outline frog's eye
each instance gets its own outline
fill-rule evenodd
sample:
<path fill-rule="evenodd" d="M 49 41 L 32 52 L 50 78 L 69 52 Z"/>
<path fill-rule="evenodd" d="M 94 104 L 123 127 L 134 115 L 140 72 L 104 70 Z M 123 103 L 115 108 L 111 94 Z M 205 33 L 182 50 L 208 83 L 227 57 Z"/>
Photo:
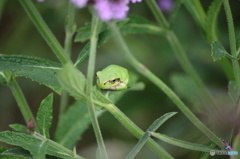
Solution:
<path fill-rule="evenodd" d="M 120 78 L 115 78 L 117 79 L 113 79 L 112 82 L 112 83 L 119 82 L 120 82 Z"/>

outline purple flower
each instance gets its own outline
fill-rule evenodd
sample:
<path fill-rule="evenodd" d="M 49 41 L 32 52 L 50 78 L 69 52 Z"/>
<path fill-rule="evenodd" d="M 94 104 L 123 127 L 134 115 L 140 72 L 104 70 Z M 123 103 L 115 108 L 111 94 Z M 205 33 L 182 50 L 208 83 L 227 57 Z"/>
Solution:
<path fill-rule="evenodd" d="M 143 0 L 130 0 L 132 3 L 141 2 Z"/>
<path fill-rule="evenodd" d="M 159 0 L 158 3 L 158 4 L 160 8 L 163 12 L 169 12 L 173 10 L 174 4 L 173 0 Z"/>
<path fill-rule="evenodd" d="M 39 2 L 44 2 L 46 0 L 36 0 Z"/>
<path fill-rule="evenodd" d="M 85 7 L 87 5 L 88 1 L 89 0 L 70 0 L 70 2 L 72 2 L 76 7 L 81 8 Z"/>
<path fill-rule="evenodd" d="M 96 12 L 97 10 L 98 15 L 102 20 L 106 22 L 106 21 L 115 20 L 122 20 L 126 18 L 129 9 L 128 5 L 129 1 L 127 0 L 110 1 L 108 0 L 97 0 L 95 6 Z"/>
<path fill-rule="evenodd" d="M 229 145 L 226 141 L 222 140 L 222 141 L 225 145 L 226 146 L 225 149 L 228 150 L 232 150 L 231 146 L 229 146 Z"/>

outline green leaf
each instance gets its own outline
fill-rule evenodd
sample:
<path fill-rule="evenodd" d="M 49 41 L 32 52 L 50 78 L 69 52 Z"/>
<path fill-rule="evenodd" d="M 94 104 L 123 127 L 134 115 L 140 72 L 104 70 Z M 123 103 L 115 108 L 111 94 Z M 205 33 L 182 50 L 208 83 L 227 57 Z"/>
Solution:
<path fill-rule="evenodd" d="M 23 76 L 46 86 L 58 93 L 60 93 L 62 89 L 58 82 L 56 78 L 56 72 L 60 70 L 61 64 L 43 59 L 35 57 L 28 56 L 14 55 L 4 55 L 0 54 L 0 70 L 6 70 L 11 71 L 12 75 L 19 76 Z"/>
<path fill-rule="evenodd" d="M 77 69 L 89 56 L 90 50 L 90 42 L 88 42 L 81 51 L 74 65 Z M 97 45 L 99 47 L 107 41 L 111 36 L 111 34 L 109 30 L 106 30 L 102 32 L 99 35 L 99 37 Z"/>
<path fill-rule="evenodd" d="M 72 66 L 69 62 L 68 64 L 64 65 L 60 71 L 58 72 L 57 77 L 59 82 L 65 90 L 69 92 L 72 96 L 81 101 L 86 101 L 85 88 L 86 84 L 86 80 L 83 74 Z"/>
<path fill-rule="evenodd" d="M 86 103 L 87 97 L 85 93 L 86 81 L 85 77 L 84 76 L 81 72 L 74 68 L 75 67 L 71 64 L 67 64 L 59 71 L 58 76 L 58 78 L 59 82 L 65 90 L 78 100 L 82 101 L 82 102 Z M 93 99 L 96 107 L 94 108 L 98 109 L 102 109 L 103 106 L 107 104 L 111 104 L 112 102 L 97 90 L 96 87 L 94 87 L 92 88 L 93 94 Z"/>
<path fill-rule="evenodd" d="M 86 23 L 86 25 L 85 26 L 80 28 L 76 31 L 77 33 L 76 37 L 75 38 L 75 42 L 83 42 L 87 40 L 89 40 L 91 33 L 91 23 Z"/>
<path fill-rule="evenodd" d="M 76 68 L 80 67 L 81 64 L 89 57 L 90 49 L 90 42 L 88 42 L 84 47 L 79 54 L 79 55 L 74 65 Z"/>
<path fill-rule="evenodd" d="M 77 69 L 88 57 L 90 52 L 90 42 L 88 42 L 84 47 L 79 54 L 77 59 L 74 65 Z M 111 36 L 111 32 L 108 30 L 106 30 L 104 31 L 99 34 L 97 46 L 99 47 L 107 41 Z"/>
<path fill-rule="evenodd" d="M 146 19 L 139 16 L 133 15 L 129 15 L 129 16 L 126 20 L 117 22 L 117 26 L 121 29 L 119 30 L 124 34 L 162 34 L 166 32 L 162 29 L 162 28 L 155 24 L 151 22 Z M 75 37 L 75 42 L 83 42 L 89 39 L 90 39 L 91 29 L 91 23 L 89 23 L 84 27 L 80 28 L 77 32 L 76 39 Z M 107 29 L 106 25 L 103 25 L 100 32 L 106 32 L 106 31 L 110 33 L 111 32 Z"/>
<path fill-rule="evenodd" d="M 32 154 L 34 159 L 45 159 L 46 153 L 47 153 L 47 149 L 48 145 L 47 146 L 48 140 L 44 140 L 39 144 L 41 145 L 31 145 L 33 146 L 31 151 L 31 155 Z"/>
<path fill-rule="evenodd" d="M 39 129 L 40 135 L 41 133 L 44 137 L 49 138 L 49 130 L 51 125 L 52 119 L 52 108 L 53 98 L 53 94 L 48 95 L 41 103 L 37 114 L 37 124 Z"/>
<path fill-rule="evenodd" d="M 236 137 L 234 139 L 232 149 L 233 147 L 233 150 L 238 152 L 238 155 L 234 155 L 230 156 L 233 157 L 230 159 L 240 159 L 240 154 L 239 156 L 240 150 L 240 134 L 236 135 Z"/>
<path fill-rule="evenodd" d="M 126 157 L 125 159 L 133 159 L 140 150 L 144 145 L 147 141 L 150 136 L 152 136 L 147 132 L 151 131 L 155 131 L 167 120 L 177 113 L 178 112 L 169 112 L 171 113 L 167 113 L 156 120 L 155 120 L 147 130 L 144 135 L 140 138 L 138 142 L 131 151 Z"/>
<path fill-rule="evenodd" d="M 91 23 L 87 23 L 84 27 L 80 28 L 77 30 L 77 34 L 75 38 L 75 42 L 84 42 L 90 39 L 91 33 Z M 106 30 L 106 25 L 103 24 L 101 29 L 100 32 L 103 32 L 101 31 Z"/>
<path fill-rule="evenodd" d="M 26 133 L 27 131 L 27 127 L 23 125 L 17 124 L 10 124 L 12 125 L 8 125 L 15 131 Z"/>
<path fill-rule="evenodd" d="M 211 55 L 214 61 L 220 60 L 222 57 L 229 56 L 227 57 L 231 56 L 225 49 L 220 42 L 216 41 L 214 42 L 213 42 L 211 46 L 212 46 L 212 53 Z"/>
<path fill-rule="evenodd" d="M 60 120 L 58 125 L 54 136 L 54 140 L 65 147 L 72 149 L 76 142 L 81 139 L 82 134 L 84 133 L 91 123 L 91 120 L 88 111 L 87 105 L 79 101 L 76 101 L 73 105 L 69 107 L 69 108 Z M 102 112 L 96 111 L 96 114 L 99 116 L 101 113 Z"/>
<path fill-rule="evenodd" d="M 236 103 L 240 95 L 240 93 L 237 87 L 237 86 L 236 82 L 232 81 L 230 81 L 228 85 L 228 93 L 230 97 L 233 101 L 235 103 Z"/>
<path fill-rule="evenodd" d="M 11 156 L 15 156 L 14 159 L 18 159 L 17 157 L 21 158 L 22 159 L 30 158 L 31 159 L 33 158 L 29 151 L 26 150 L 21 148 L 15 148 L 7 150 L 6 150 L 2 153 L 0 154 L 2 155 Z M 46 158 L 47 159 L 62 159 L 57 157 L 47 155 Z"/>
<path fill-rule="evenodd" d="M 218 39 L 217 34 L 218 29 L 217 28 L 217 18 L 221 7 L 222 1 L 223 0 L 216 0 L 212 2 L 208 10 L 205 20 L 205 30 L 208 41 L 211 43 L 214 41 L 216 41 Z"/>
<path fill-rule="evenodd" d="M 165 33 L 165 32 L 162 28 L 155 24 L 149 21 L 142 17 L 134 15 L 129 15 L 129 16 L 126 20 L 126 21 L 120 28 L 120 30 L 122 34 L 153 34 L 160 35 Z"/>
<path fill-rule="evenodd" d="M 157 35 L 165 33 L 163 29 L 157 25 L 141 17 L 134 15 L 130 15 L 126 20 L 118 22 L 117 25 L 119 27 L 122 34 L 157 34 Z M 75 42 L 82 42 L 87 40 L 90 39 L 91 25 L 91 23 L 88 23 L 87 26 L 84 27 L 79 29 L 78 32 L 78 33 L 75 39 Z M 80 53 L 76 61 L 74 66 L 77 67 L 79 67 L 83 61 L 84 61 L 88 58 L 90 49 L 90 43 L 87 43 Z M 97 46 L 99 47 L 103 44 L 111 37 L 111 33 L 109 29 L 104 25 L 103 26 L 100 32 Z"/>
<path fill-rule="evenodd" d="M 7 131 L 3 131 L 5 132 L 0 132 L 0 141 L 4 142 L 11 145 L 19 146 L 27 150 L 29 150 L 32 155 L 34 155 L 35 150 L 37 146 L 41 147 L 41 144 L 47 139 L 42 139 L 42 138 L 29 135 L 22 133 L 13 132 Z M 63 152 L 57 148 L 50 144 L 48 144 L 47 153 L 49 155 L 50 155 L 62 158 L 72 158 L 72 155 L 66 154 L 68 153 Z M 49 139 L 48 141 L 50 141 Z"/>
<path fill-rule="evenodd" d="M 30 152 L 24 149 L 18 148 L 13 148 L 15 149 L 10 149 L 5 151 L 2 153 L 1 154 L 1 155 L 12 156 L 16 156 L 13 158 L 17 157 L 21 157 L 28 158 L 32 159 L 32 155 L 29 153 Z"/>
<path fill-rule="evenodd" d="M 198 144 L 194 143 L 188 142 L 181 140 L 170 137 L 163 134 L 152 132 L 150 132 L 151 135 L 163 141 L 176 146 L 188 149 L 197 151 L 210 152 L 212 150 L 217 150 L 219 149 L 214 149 L 214 148 Z"/>

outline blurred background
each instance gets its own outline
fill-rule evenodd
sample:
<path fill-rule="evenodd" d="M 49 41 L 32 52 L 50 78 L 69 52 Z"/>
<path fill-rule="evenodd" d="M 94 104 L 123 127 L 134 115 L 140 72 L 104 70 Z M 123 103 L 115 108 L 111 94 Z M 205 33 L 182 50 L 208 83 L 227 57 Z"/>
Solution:
<path fill-rule="evenodd" d="M 218 108 L 214 108 L 207 112 L 208 104 L 204 105 L 200 96 L 191 84 L 191 79 L 185 74 L 168 42 L 164 36 L 154 35 L 129 35 L 123 36 L 135 57 L 145 65 L 176 92 L 190 109 L 211 129 L 221 138 L 231 143 L 230 135 L 233 124 L 233 112 L 234 104 L 229 97 L 227 93 L 228 85 L 228 78 L 224 72 L 220 62 L 214 62 L 211 56 L 211 48 L 189 12 L 182 6 L 179 10 L 177 15 L 172 23 L 172 28 L 179 39 L 190 60 L 216 101 Z M 180 112 L 161 126 L 157 131 L 166 135 L 191 142 L 206 144 L 208 140 L 180 111 L 163 92 L 145 78 L 139 75 L 139 81 L 145 82 L 145 89 L 141 91 L 127 92 L 117 104 L 120 109 L 144 131 L 148 128 L 153 121 L 168 112 Z M 0 25 L 0 53 L 11 55 L 26 55 L 39 57 L 58 62 L 52 51 L 43 39 L 26 14 L 18 1 L 6 1 L 2 11 Z M 99 119 L 102 132 L 106 145 L 107 150 L 111 159 L 119 159 L 124 158 L 137 142 L 138 140 L 123 127 L 110 113 L 106 112 Z M 47 0 L 42 3 L 34 2 L 39 11 L 54 34 L 62 45 L 65 37 L 64 28 L 64 24 L 67 13 L 68 5 L 68 1 L 64 0 L 52 1 L 54 0 Z M 11 130 L 8 125 L 16 123 L 26 125 L 15 100 L 8 86 L 0 85 L 0 131 Z M 117 64 L 126 67 L 131 71 L 137 73 L 122 56 L 112 39 L 97 50 L 96 72 L 111 64 Z M 44 86 L 23 77 L 16 78 L 35 116 L 42 99 L 52 92 L 52 90 Z M 96 144 L 95 138 L 91 125 L 88 130 L 83 134 L 81 141 L 78 142 L 77 151 L 80 155 L 89 159 L 95 158 Z M 166 150 L 176 158 L 182 159 L 191 158 L 199 158 L 201 152 L 191 151 L 177 147 L 158 141 Z M 130 14 L 135 14 L 143 17 L 153 22 L 157 22 L 145 2 L 130 5 Z M 226 18 L 222 8 L 221 8 L 218 25 L 219 29 L 219 38 L 221 42 L 229 52 L 228 34 Z M 240 1 L 230 1 L 235 25 L 236 36 L 240 34 L 240 14 L 239 9 Z M 78 28 L 83 26 L 92 19 L 87 8 L 76 11 L 76 21 Z M 57 124 L 59 108 L 59 95 L 54 93 L 54 115 L 51 133 L 53 135 Z M 145 146 L 136 158 L 143 159 L 154 159 L 158 157 Z M 79 43 L 73 43 L 72 55 L 71 59 L 75 61 L 79 53 L 86 43 Z M 202 1 L 203 8 L 207 10 L 211 1 Z M 163 12 L 168 20 L 172 20 L 171 11 Z M 87 60 L 80 69 L 85 75 L 87 68 Z M 216 156 L 211 158 L 229 158 L 229 156 Z M 181 88 L 182 81 L 186 89 L 184 93 Z M 11 147 L 1 142 L 0 146 Z M 74 102 L 74 98 L 70 98 L 70 105 Z"/>

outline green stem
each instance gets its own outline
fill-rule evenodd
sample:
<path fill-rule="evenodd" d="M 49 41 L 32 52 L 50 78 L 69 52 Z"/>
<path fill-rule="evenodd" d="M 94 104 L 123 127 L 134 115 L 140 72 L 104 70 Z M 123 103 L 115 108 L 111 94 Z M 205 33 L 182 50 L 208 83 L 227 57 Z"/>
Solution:
<path fill-rule="evenodd" d="M 234 27 L 233 20 L 230 7 L 228 0 L 223 0 L 223 4 L 224 6 L 227 19 L 228 24 L 229 36 L 230 45 L 231 55 L 237 59 L 233 60 L 232 61 L 233 68 L 235 79 L 239 90 L 240 88 L 240 71 L 239 64 L 237 58 L 238 58 L 237 56 L 236 43 Z"/>
<path fill-rule="evenodd" d="M 157 21 L 163 28 L 163 29 L 167 30 L 169 29 L 169 25 L 162 12 L 159 12 L 159 8 L 157 4 L 151 0 L 148 0 L 146 1 L 149 6 L 151 9 Z"/>
<path fill-rule="evenodd" d="M 219 147 L 224 148 L 224 145 L 220 139 L 209 129 L 191 112 L 188 108 L 179 98 L 171 89 L 156 76 L 150 71 L 142 64 L 138 61 L 136 59 L 131 53 L 125 42 L 118 29 L 115 23 L 108 23 L 114 38 L 119 48 L 124 55 L 124 56 L 131 65 L 140 73 L 148 79 L 164 92 L 177 106 L 183 113 L 186 117 L 188 117 L 190 121 L 206 135 L 218 145 Z"/>
<path fill-rule="evenodd" d="M 53 51 L 62 64 L 64 64 L 68 62 L 71 62 L 68 56 L 65 54 L 63 49 L 51 31 L 48 27 L 39 13 L 31 1 L 32 0 L 19 0 L 21 4 L 34 24 L 45 40 L 50 47 Z"/>
<path fill-rule="evenodd" d="M 68 154 L 69 156 L 73 156 L 73 159 L 83 159 L 83 157 L 77 155 L 76 157 L 76 154 L 72 151 L 55 142 L 51 140 L 48 140 L 49 144 L 50 145 L 56 148 L 62 152 Z"/>
<path fill-rule="evenodd" d="M 68 149 L 58 143 L 54 142 L 53 140 L 47 139 L 45 137 L 38 133 L 35 133 L 34 136 L 43 141 L 46 141 L 47 140 L 49 146 L 51 146 L 57 149 L 61 152 L 69 155 L 70 156 L 72 157 L 70 158 L 77 159 L 84 159 L 84 158 L 75 154 L 75 152 Z"/>
<path fill-rule="evenodd" d="M 106 105 L 105 107 L 118 121 L 130 131 L 133 135 L 139 139 L 144 135 L 144 132 L 123 113 L 114 105 Z M 150 137 L 146 143 L 147 146 L 161 158 L 166 159 L 172 159 L 173 157 L 167 152 L 158 144 L 152 139 Z"/>
<path fill-rule="evenodd" d="M 74 34 L 76 29 L 75 20 L 75 7 L 73 3 L 69 2 L 68 13 L 66 20 L 65 31 L 65 37 L 64 48 L 65 52 L 69 57 L 71 56 L 72 40 Z"/>
<path fill-rule="evenodd" d="M 26 123 L 28 123 L 29 120 L 33 121 L 35 124 L 36 126 L 36 122 L 34 117 L 24 96 L 22 91 L 17 82 L 15 79 L 11 79 L 13 80 L 8 84 L 16 100 L 20 110 L 23 116 Z"/>
<path fill-rule="evenodd" d="M 199 21 L 201 26 L 204 27 L 206 15 L 204 10 L 203 9 L 203 8 L 200 2 L 198 1 L 200 0 L 191 0 L 194 7 L 195 10 L 196 8 L 196 12 L 199 14 L 196 14 L 198 19 L 198 21 Z"/>
<path fill-rule="evenodd" d="M 223 58 L 219 61 L 221 61 L 221 64 L 224 71 L 229 81 L 234 81 L 235 77 L 234 76 L 232 66 L 230 62 L 227 58 Z"/>
<path fill-rule="evenodd" d="M 97 117 L 94 110 L 94 106 L 93 95 L 92 91 L 93 85 L 94 70 L 95 64 L 96 52 L 98 37 L 98 32 L 101 25 L 101 22 L 99 18 L 93 13 L 92 20 L 91 36 L 90 43 L 90 50 L 88 66 L 87 79 L 86 93 L 88 96 L 88 98 L 87 103 L 90 116 L 95 134 L 98 144 L 101 155 L 101 158 L 108 159 L 107 153 L 106 150 L 103 139 L 102 137 L 100 128 Z"/>
<path fill-rule="evenodd" d="M 68 105 L 69 99 L 69 95 L 67 91 L 65 90 L 63 90 L 60 97 L 60 106 L 59 110 L 60 108 L 59 112 L 59 116 L 58 119 L 59 117 L 59 121 L 62 117 Z"/>
<path fill-rule="evenodd" d="M 201 91 L 203 95 L 208 101 L 211 105 L 215 105 L 215 102 L 212 96 L 205 86 L 203 82 L 193 67 L 188 58 L 183 48 L 175 34 L 175 33 L 169 30 L 167 36 L 170 46 L 171 45 L 177 56 L 181 65 L 184 69 L 192 78 L 195 82 Z M 160 9 L 159 8 L 155 0 L 148 0 L 146 1 L 156 18 L 160 25 L 163 25 L 164 29 L 168 30 L 168 25 L 169 25 Z"/>
<path fill-rule="evenodd" d="M 76 29 L 75 20 L 75 5 L 74 7 L 73 3 L 69 2 L 68 10 L 68 14 L 66 20 L 65 30 L 65 34 L 64 49 L 66 54 L 70 57 L 71 57 L 72 40 Z M 59 119 L 61 118 L 64 112 L 65 111 L 68 104 L 69 99 L 69 95 L 68 95 L 67 91 L 63 90 L 61 95 L 60 104 Z"/>

